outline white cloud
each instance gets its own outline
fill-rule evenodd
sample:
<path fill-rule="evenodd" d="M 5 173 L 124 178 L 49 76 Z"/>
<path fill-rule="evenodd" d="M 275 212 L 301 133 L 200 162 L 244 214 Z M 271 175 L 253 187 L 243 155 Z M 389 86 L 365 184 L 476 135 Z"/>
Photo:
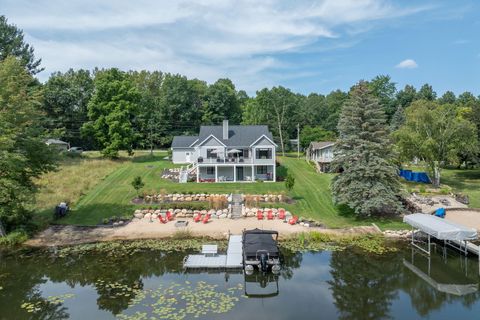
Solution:
<path fill-rule="evenodd" d="M 395 66 L 396 68 L 407 69 L 413 69 L 418 67 L 418 64 L 414 61 L 416 60 L 410 59 L 406 59 L 402 61 Z"/>
<path fill-rule="evenodd" d="M 312 52 L 322 39 L 331 40 L 345 38 L 356 32 L 367 32 L 369 23 L 403 16 L 428 9 L 420 7 L 404 8 L 395 5 L 389 0 L 325 0 L 321 1 L 227 0 L 156 1 L 140 0 L 133 1 L 107 0 L 102 1 L 86 0 L 1 0 L 2 11 L 12 23 L 16 24 L 26 32 L 28 41 L 34 46 L 37 56 L 42 58 L 42 64 L 47 70 L 39 75 L 43 80 L 53 71 L 64 71 L 69 68 L 84 68 L 117 66 L 123 69 L 159 69 L 163 71 L 176 72 L 213 82 L 219 77 L 230 77 L 240 87 L 248 90 L 275 84 L 285 73 L 285 69 L 294 74 L 296 67 L 285 63 L 280 56 L 286 53 Z M 325 41 L 320 46 L 333 47 L 339 46 Z"/>

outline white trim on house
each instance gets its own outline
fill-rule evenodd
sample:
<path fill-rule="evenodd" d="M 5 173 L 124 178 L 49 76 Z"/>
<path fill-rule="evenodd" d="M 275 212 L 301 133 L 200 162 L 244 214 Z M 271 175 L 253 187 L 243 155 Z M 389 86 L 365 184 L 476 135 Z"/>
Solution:
<path fill-rule="evenodd" d="M 254 146 L 255 144 L 263 138 L 265 138 L 269 141 L 276 147 L 279 146 L 268 137 L 264 134 L 261 136 L 250 145 L 250 147 Z"/>
<path fill-rule="evenodd" d="M 193 148 L 195 144 L 199 139 L 197 139 L 188 147 L 192 147 Z"/>
<path fill-rule="evenodd" d="M 210 139 L 212 137 L 219 142 L 222 146 L 227 147 L 224 143 L 220 141 L 217 137 L 212 134 L 209 135 L 209 136 L 200 143 L 198 144 L 198 148 L 199 147 L 204 143 Z"/>

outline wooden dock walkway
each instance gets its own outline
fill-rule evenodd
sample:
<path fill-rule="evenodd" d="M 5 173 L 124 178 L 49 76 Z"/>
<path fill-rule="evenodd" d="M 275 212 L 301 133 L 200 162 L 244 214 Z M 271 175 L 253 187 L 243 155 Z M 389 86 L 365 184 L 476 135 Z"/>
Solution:
<path fill-rule="evenodd" d="M 227 249 L 227 253 L 222 255 L 216 254 L 207 253 L 191 255 L 187 256 L 184 262 L 184 268 L 191 269 L 213 269 L 211 268 L 220 269 L 239 269 L 243 268 L 243 256 L 242 235 L 232 235 L 229 237 L 229 241 Z"/>

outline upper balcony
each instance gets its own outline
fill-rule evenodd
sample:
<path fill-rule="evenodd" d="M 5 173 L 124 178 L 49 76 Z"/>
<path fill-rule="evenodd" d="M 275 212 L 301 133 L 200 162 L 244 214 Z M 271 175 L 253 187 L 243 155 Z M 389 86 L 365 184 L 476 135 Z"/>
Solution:
<path fill-rule="evenodd" d="M 253 164 L 255 159 L 251 158 L 238 157 L 224 158 L 204 158 L 200 157 L 196 160 L 199 165 L 204 164 Z"/>

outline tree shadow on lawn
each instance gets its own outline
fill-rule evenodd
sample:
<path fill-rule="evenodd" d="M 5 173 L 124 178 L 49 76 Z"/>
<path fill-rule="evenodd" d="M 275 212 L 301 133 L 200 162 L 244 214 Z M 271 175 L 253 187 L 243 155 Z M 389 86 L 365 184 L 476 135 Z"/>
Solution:
<path fill-rule="evenodd" d="M 69 224 L 83 226 L 89 226 L 102 224 L 104 219 L 109 219 L 113 217 L 124 219 L 131 219 L 135 210 L 140 207 L 133 204 L 116 204 L 103 203 L 99 204 L 90 204 L 82 206 L 79 208 L 72 208 L 67 215 L 63 218 L 53 221 L 52 224 Z"/>
<path fill-rule="evenodd" d="M 162 155 L 154 154 L 152 155 L 148 154 L 142 155 L 135 156 L 130 160 L 134 163 L 142 163 L 160 161 L 167 161 L 162 159 L 167 155 Z"/>
<path fill-rule="evenodd" d="M 367 224 L 376 223 L 385 224 L 393 222 L 400 223 L 402 222 L 402 218 L 400 216 L 393 214 L 385 214 L 380 216 L 364 217 L 358 216 L 352 208 L 345 204 L 340 204 L 335 206 L 340 216 L 345 218 L 350 219 L 362 224 Z"/>
<path fill-rule="evenodd" d="M 465 170 L 463 171 L 457 171 L 450 175 L 444 176 L 443 181 L 444 183 L 459 189 L 472 190 L 478 190 L 480 186 L 480 170 Z"/>

